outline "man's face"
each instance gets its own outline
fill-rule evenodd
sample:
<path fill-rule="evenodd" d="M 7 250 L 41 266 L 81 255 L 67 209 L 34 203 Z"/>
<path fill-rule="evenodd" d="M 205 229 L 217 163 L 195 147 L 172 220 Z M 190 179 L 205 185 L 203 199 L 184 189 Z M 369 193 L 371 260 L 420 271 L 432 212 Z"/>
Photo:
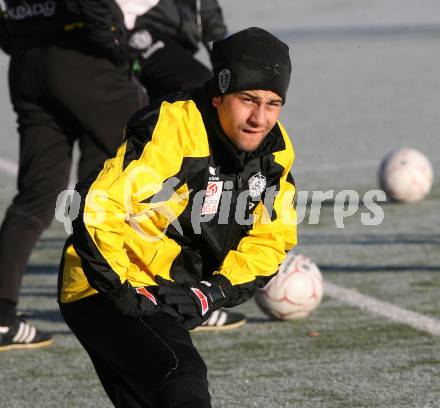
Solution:
<path fill-rule="evenodd" d="M 276 93 L 266 90 L 251 90 L 238 92 L 212 98 L 212 103 L 217 109 L 219 120 L 224 132 L 235 146 L 241 151 L 250 152 L 256 150 L 276 123 L 281 110 L 282 100 Z"/>

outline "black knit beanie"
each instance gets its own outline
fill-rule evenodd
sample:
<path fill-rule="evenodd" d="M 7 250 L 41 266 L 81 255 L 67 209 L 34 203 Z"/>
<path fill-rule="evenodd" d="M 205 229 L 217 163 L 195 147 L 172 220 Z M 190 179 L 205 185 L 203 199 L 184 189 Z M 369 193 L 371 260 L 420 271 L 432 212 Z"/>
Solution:
<path fill-rule="evenodd" d="M 246 90 L 271 90 L 280 96 L 284 104 L 286 97 L 286 93 L 290 82 L 291 64 L 288 46 L 272 34 L 261 28 L 253 27 L 238 32 L 222 40 L 214 42 L 211 57 L 214 73 L 210 83 L 210 89 L 211 97 Z"/>

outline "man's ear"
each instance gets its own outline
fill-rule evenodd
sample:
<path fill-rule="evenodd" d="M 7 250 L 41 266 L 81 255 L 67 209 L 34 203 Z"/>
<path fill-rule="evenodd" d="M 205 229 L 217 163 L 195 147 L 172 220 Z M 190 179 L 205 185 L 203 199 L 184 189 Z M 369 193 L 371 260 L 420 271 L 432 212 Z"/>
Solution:
<path fill-rule="evenodd" d="M 214 107 L 218 107 L 221 103 L 221 100 L 222 96 L 217 96 L 212 98 L 212 104 Z"/>

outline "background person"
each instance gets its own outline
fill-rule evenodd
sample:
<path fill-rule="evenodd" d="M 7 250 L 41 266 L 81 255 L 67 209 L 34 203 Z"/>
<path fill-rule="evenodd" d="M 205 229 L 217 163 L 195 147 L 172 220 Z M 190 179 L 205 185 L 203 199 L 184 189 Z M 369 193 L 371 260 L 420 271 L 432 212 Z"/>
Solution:
<path fill-rule="evenodd" d="M 137 17 L 130 27 L 130 38 L 129 43 L 137 57 L 136 74 L 141 82 L 147 89 L 151 100 L 175 91 L 185 91 L 200 86 L 213 76 L 211 70 L 194 57 L 201 43 L 210 52 L 213 41 L 221 39 L 226 36 L 227 31 L 222 12 L 217 0 L 151 0 L 146 2 L 152 6 L 148 11 Z"/>
<path fill-rule="evenodd" d="M 6 0 L 0 18 L 0 43 L 4 51 L 10 54 L 9 73 L 9 86 L 11 102 L 16 113 L 20 140 L 18 191 L 6 213 L 0 231 L 0 351 L 16 348 L 34 348 L 51 344 L 51 335 L 40 331 L 17 315 L 17 306 L 22 277 L 31 252 L 44 229 L 48 227 L 53 217 L 57 195 L 68 185 L 73 143 L 78 140 L 81 153 L 77 178 L 82 179 L 107 158 L 113 156 L 122 141 L 122 129 L 130 115 L 146 103 L 144 90 L 130 79 L 124 20 L 120 9 L 114 1 L 69 1 Z"/>
<path fill-rule="evenodd" d="M 287 45 L 265 30 L 250 27 L 214 44 L 213 55 L 215 77 L 202 87 L 185 94 L 179 93 L 142 109 L 131 118 L 126 129 L 127 138 L 114 158 L 76 187 L 82 197 L 80 213 L 73 224 L 73 236 L 67 240 L 60 267 L 59 290 L 60 309 L 66 322 L 88 353 L 106 392 L 116 407 L 206 408 L 211 406 L 206 366 L 192 342 L 188 331 L 198 326 L 220 307 L 232 307 L 248 300 L 258 287 L 263 287 L 277 271 L 286 254 L 296 243 L 296 214 L 293 207 L 294 185 L 290 171 L 294 157 L 290 139 L 278 119 L 290 80 L 291 64 Z"/>

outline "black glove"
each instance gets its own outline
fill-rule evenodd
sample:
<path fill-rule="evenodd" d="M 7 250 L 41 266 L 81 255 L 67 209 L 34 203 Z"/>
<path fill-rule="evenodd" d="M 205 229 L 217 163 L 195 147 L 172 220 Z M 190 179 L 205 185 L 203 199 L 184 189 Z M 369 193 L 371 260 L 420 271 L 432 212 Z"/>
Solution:
<path fill-rule="evenodd" d="M 226 297 L 224 292 L 219 284 L 215 282 L 205 280 L 197 283 L 176 283 L 159 278 L 158 279 L 159 287 L 158 294 L 166 305 L 173 306 L 177 312 L 183 319 L 183 324 L 186 329 L 191 330 L 198 326 L 206 320 L 213 311 L 223 306 L 226 302 Z"/>
<path fill-rule="evenodd" d="M 151 315 L 157 312 L 167 313 L 177 319 L 182 320 L 181 316 L 170 306 L 159 301 L 156 293 L 158 288 L 157 286 L 141 287 L 135 288 L 126 281 L 118 290 L 107 295 L 107 297 L 120 313 L 125 316 L 140 317 Z"/>

